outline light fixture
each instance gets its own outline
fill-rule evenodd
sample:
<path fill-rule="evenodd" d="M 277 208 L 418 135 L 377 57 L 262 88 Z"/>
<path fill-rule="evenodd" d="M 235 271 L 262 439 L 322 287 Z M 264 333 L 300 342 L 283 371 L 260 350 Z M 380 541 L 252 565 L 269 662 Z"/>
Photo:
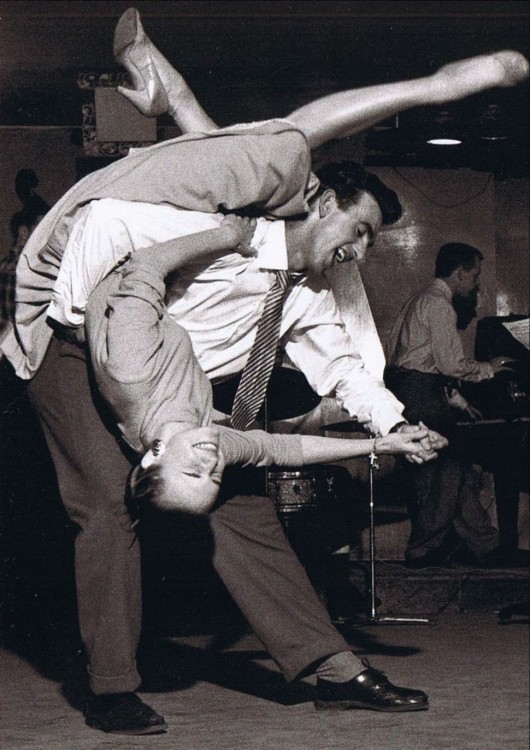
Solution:
<path fill-rule="evenodd" d="M 438 146 L 456 146 L 462 144 L 462 138 L 460 134 L 457 122 L 454 116 L 448 110 L 442 110 L 435 115 L 429 127 L 426 140 L 428 144 Z"/>
<path fill-rule="evenodd" d="M 507 140 L 509 136 L 508 124 L 505 117 L 500 108 L 497 104 L 489 104 L 480 114 L 478 130 L 478 136 L 481 140 L 490 141 L 498 141 Z"/>

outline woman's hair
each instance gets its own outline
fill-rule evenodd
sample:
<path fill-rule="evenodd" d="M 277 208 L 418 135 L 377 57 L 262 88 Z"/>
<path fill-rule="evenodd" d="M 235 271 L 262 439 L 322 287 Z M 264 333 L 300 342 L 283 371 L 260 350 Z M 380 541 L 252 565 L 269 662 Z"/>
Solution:
<path fill-rule="evenodd" d="M 332 162 L 320 168 L 316 172 L 320 185 L 315 197 L 319 196 L 327 189 L 332 189 L 336 194 L 339 207 L 343 208 L 354 203 L 357 196 L 360 192 L 368 192 L 377 202 L 381 211 L 384 225 L 390 225 L 398 221 L 402 214 L 402 207 L 396 193 L 385 185 L 377 176 L 367 171 L 358 163 L 350 161 Z"/>
<path fill-rule="evenodd" d="M 156 461 L 145 468 L 140 464 L 134 468 L 130 475 L 128 489 L 128 499 L 132 515 L 138 517 L 141 506 L 148 505 L 162 511 L 195 515 L 204 515 L 209 509 L 211 505 L 206 499 L 206 504 L 200 503 L 186 484 L 183 474 L 175 480 L 170 467 L 158 461 Z"/>
<path fill-rule="evenodd" d="M 139 508 L 141 504 L 149 503 L 154 506 L 163 509 L 167 507 L 167 484 L 164 478 L 161 464 L 155 462 L 145 468 L 139 463 L 132 471 L 129 480 L 129 498 L 135 508 Z"/>

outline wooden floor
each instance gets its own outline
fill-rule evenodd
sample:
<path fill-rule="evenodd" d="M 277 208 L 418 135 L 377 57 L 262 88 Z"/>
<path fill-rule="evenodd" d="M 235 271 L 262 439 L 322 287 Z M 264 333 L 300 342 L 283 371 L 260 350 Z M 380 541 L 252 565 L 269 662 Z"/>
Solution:
<path fill-rule="evenodd" d="M 157 638 L 145 649 L 142 663 L 147 685 L 141 696 L 166 717 L 170 730 L 164 735 L 140 738 L 112 736 L 87 728 L 82 715 L 62 696 L 58 665 L 61 661 L 60 646 L 43 644 L 39 653 L 22 656 L 13 648 L 1 652 L 1 724 L 0 747 L 4 750 L 98 750 L 102 748 L 155 748 L 159 750 L 486 750 L 529 750 L 528 672 L 528 620 L 499 625 L 494 611 L 444 613 L 434 624 L 415 626 L 371 626 L 358 631 L 360 652 L 398 684 L 424 689 L 430 694 L 431 710 L 415 714 L 383 714 L 365 711 L 318 712 L 312 707 L 313 685 L 311 678 L 289 688 L 254 636 L 246 632 L 238 637 L 198 635 L 175 638 Z"/>

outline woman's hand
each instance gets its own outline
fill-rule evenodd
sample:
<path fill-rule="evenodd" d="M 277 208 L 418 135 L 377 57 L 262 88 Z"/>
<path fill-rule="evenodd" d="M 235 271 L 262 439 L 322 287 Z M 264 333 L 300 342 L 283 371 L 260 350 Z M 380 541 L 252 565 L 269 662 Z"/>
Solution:
<path fill-rule="evenodd" d="M 224 216 L 223 220 L 220 226 L 232 232 L 233 236 L 233 251 L 245 257 L 255 257 L 257 254 L 257 250 L 250 246 L 257 223 L 255 218 L 241 217 L 234 214 L 229 214 Z"/>
<path fill-rule="evenodd" d="M 376 453 L 403 454 L 412 459 L 416 458 L 421 463 L 427 460 L 431 460 L 437 456 L 437 451 L 447 446 L 448 442 L 444 437 L 437 433 L 420 424 L 414 431 L 402 431 L 395 433 L 391 433 L 386 436 L 377 439 L 376 448 Z M 427 457 L 425 449 L 425 441 L 428 442 L 430 449 Z"/>

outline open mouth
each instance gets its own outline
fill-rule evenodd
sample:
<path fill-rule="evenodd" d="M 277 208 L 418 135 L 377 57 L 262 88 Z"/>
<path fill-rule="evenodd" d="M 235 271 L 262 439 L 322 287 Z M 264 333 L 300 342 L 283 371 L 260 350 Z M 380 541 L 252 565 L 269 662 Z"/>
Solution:
<path fill-rule="evenodd" d="M 215 443 L 209 442 L 200 442 L 193 444 L 193 447 L 209 451 L 217 452 L 217 446 Z"/>

